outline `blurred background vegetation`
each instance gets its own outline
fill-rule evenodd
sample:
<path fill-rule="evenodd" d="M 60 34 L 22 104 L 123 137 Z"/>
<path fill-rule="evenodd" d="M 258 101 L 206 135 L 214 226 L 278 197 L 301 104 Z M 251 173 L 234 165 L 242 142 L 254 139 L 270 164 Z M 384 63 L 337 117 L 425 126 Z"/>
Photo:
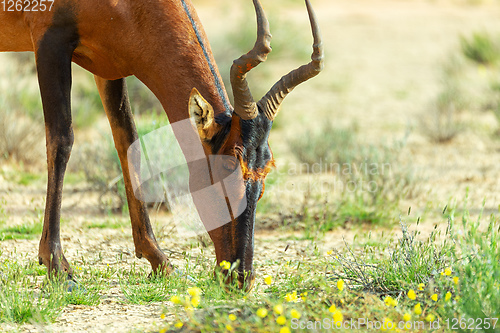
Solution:
<path fill-rule="evenodd" d="M 357 103 L 365 97 L 358 91 L 352 92 L 350 68 L 339 69 L 340 53 L 331 42 L 331 31 L 325 26 L 327 45 L 326 69 L 319 79 L 312 80 L 296 94 L 292 94 L 274 124 L 271 146 L 281 162 L 276 173 L 269 178 L 267 193 L 258 209 L 262 216 L 274 216 L 271 226 L 286 225 L 290 220 L 299 221 L 301 225 L 316 225 L 321 216 L 330 216 L 328 225 L 317 227 L 327 230 L 350 221 L 369 222 L 396 221 L 400 200 L 421 196 L 420 183 L 423 178 L 408 156 L 407 137 L 414 132 L 424 136 L 433 144 L 445 144 L 452 141 L 470 126 L 468 119 L 476 113 L 491 112 L 500 122 L 500 32 L 484 30 L 472 31 L 454 36 L 454 48 L 435 65 L 434 71 L 438 77 L 433 94 L 428 94 L 427 101 L 417 106 L 421 112 L 409 121 L 407 127 L 401 126 L 394 131 L 375 139 L 365 136 L 366 125 L 348 117 L 338 117 L 360 107 Z M 72 95 L 73 116 L 76 140 L 68 171 L 76 181 L 86 185 L 88 190 L 99 192 L 99 205 L 106 211 L 125 211 L 126 205 L 120 167 L 99 97 L 92 75 L 75 65 Z M 3 84 L 0 102 L 0 158 L 3 163 L 38 174 L 45 172 L 43 116 L 32 53 L 2 55 L 1 61 L 9 65 L 1 67 Z M 309 61 L 312 42 L 307 17 L 301 0 L 265 2 L 273 35 L 273 51 L 266 63 L 261 65 L 248 76 L 255 98 L 260 98 L 283 74 Z M 251 3 L 241 4 L 225 0 L 210 6 L 201 1 L 204 11 L 200 10 L 222 76 L 230 96 L 229 69 L 233 60 L 250 49 L 255 41 L 255 21 Z M 391 164 L 391 173 L 372 175 L 357 172 L 346 174 L 328 170 L 319 175 L 308 175 L 304 171 L 296 180 L 303 182 L 374 182 L 377 191 L 369 192 L 363 189 L 347 193 L 294 193 L 291 201 L 305 203 L 294 207 L 276 205 L 282 195 L 278 190 L 280 184 L 288 183 L 287 169 L 292 162 L 310 166 L 319 161 L 330 163 L 359 163 Z M 160 104 L 148 89 L 134 77 L 128 77 L 127 82 L 139 132 L 143 134 L 168 123 Z M 411 98 L 411 92 L 403 87 L 390 98 L 405 100 Z M 212 11 L 217 11 L 229 20 L 207 20 Z M 481 1 L 461 1 L 461 5 L 481 5 Z M 309 99 L 313 99 L 314 110 L 308 110 Z M 491 137 L 500 136 L 496 130 Z M 287 10 L 282 9 L 286 1 Z"/>

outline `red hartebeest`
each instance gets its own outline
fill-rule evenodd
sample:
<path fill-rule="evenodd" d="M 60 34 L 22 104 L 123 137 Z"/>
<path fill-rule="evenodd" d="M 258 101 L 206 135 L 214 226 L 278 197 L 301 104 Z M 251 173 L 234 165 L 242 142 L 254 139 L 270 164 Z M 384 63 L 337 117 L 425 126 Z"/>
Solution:
<path fill-rule="evenodd" d="M 67 272 L 71 279 L 71 269 L 63 254 L 60 238 L 60 214 L 64 174 L 73 143 L 73 136 L 70 101 L 71 78 L 71 62 L 75 62 L 95 75 L 95 79 L 110 125 L 124 174 L 124 178 L 137 258 L 145 257 L 151 264 L 153 271 L 161 270 L 168 274 L 173 268 L 156 242 L 150 223 L 145 204 L 134 195 L 127 157 L 127 149 L 137 138 L 124 78 L 132 74 L 143 82 L 159 99 L 171 123 L 193 117 L 206 155 L 229 155 L 233 164 L 240 163 L 248 205 L 243 213 L 228 223 L 208 233 L 214 242 L 218 264 L 224 260 L 230 262 L 240 261 L 238 279 L 240 287 L 246 282 L 249 289 L 254 278 L 253 262 L 253 242 L 256 204 L 264 192 L 264 180 L 273 163 L 272 154 L 268 144 L 268 135 L 282 100 L 294 87 L 318 74 L 323 67 L 323 52 L 318 25 L 309 0 L 305 0 L 311 23 L 314 40 L 312 61 L 281 78 L 259 102 L 254 102 L 246 81 L 246 73 L 265 60 L 271 50 L 269 26 L 259 0 L 253 0 L 257 15 L 258 37 L 253 49 L 235 61 L 231 69 L 231 82 L 234 94 L 234 109 L 230 104 L 203 29 L 190 0 L 160 0 L 146 1 L 124 0 L 7 0 L 0 3 L 0 51 L 34 51 L 36 58 L 36 64 L 45 120 L 48 169 L 47 195 L 43 229 L 39 247 L 39 263 L 47 266 L 49 274 L 55 271 Z M 231 170 L 235 166 L 225 165 Z"/>

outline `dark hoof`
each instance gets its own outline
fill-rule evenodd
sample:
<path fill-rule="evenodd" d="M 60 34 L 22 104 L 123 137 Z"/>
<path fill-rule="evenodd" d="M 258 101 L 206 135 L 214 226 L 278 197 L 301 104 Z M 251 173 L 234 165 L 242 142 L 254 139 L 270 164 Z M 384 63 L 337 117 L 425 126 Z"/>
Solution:
<path fill-rule="evenodd" d="M 176 270 L 174 269 L 176 269 L 174 265 L 167 261 L 166 263 L 159 266 L 155 269 L 152 270 L 148 276 L 148 278 L 150 278 L 158 276 L 168 276 Z"/>

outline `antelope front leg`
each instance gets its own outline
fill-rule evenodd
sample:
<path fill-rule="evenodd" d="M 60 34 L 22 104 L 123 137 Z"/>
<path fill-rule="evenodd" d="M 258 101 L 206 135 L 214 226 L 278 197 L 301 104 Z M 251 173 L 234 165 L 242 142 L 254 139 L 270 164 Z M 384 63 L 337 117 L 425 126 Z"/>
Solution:
<path fill-rule="evenodd" d="M 133 237 L 136 250 L 136 256 L 139 258 L 145 257 L 151 264 L 153 272 L 162 271 L 168 275 L 172 270 L 172 266 L 166 256 L 161 250 L 158 245 L 153 232 L 145 204 L 136 198 L 133 191 L 129 170 L 127 155 L 127 151 L 129 147 L 138 137 L 130 105 L 126 88 L 125 79 L 111 81 L 95 76 L 96 83 L 111 127 L 116 149 L 118 153 L 123 173 L 126 192 L 133 232 Z"/>
<path fill-rule="evenodd" d="M 63 254 L 60 238 L 60 215 L 64 175 L 71 151 L 73 142 L 73 135 L 70 100 L 71 80 L 71 61 L 73 52 L 78 42 L 78 37 L 74 29 L 63 27 L 49 28 L 39 40 L 35 53 L 38 76 L 43 106 L 46 132 L 46 141 L 48 173 L 47 193 L 43 229 L 39 247 L 39 263 L 47 266 L 49 275 L 59 272 L 64 272 L 72 279 L 72 271 Z"/>

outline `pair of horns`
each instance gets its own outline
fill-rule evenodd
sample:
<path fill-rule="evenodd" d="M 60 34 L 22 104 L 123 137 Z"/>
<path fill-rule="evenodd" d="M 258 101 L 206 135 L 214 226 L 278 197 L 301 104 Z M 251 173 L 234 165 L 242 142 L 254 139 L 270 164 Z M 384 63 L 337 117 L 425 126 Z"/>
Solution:
<path fill-rule="evenodd" d="M 271 52 L 270 42 L 272 37 L 270 33 L 269 24 L 261 4 L 259 0 L 253 0 L 257 18 L 257 40 L 252 50 L 234 61 L 230 73 L 230 78 L 233 91 L 234 101 L 234 112 L 244 120 L 249 120 L 257 117 L 260 109 L 269 120 L 274 120 L 278 112 L 280 106 L 286 96 L 298 85 L 317 75 L 323 68 L 323 47 L 320 34 L 320 29 L 316 17 L 309 0 L 305 0 L 306 5 L 308 12 L 314 40 L 313 48 L 312 61 L 292 71 L 280 79 L 259 102 L 255 102 L 250 91 L 246 78 L 247 73 L 252 69 L 267 59 L 267 55 Z"/>

